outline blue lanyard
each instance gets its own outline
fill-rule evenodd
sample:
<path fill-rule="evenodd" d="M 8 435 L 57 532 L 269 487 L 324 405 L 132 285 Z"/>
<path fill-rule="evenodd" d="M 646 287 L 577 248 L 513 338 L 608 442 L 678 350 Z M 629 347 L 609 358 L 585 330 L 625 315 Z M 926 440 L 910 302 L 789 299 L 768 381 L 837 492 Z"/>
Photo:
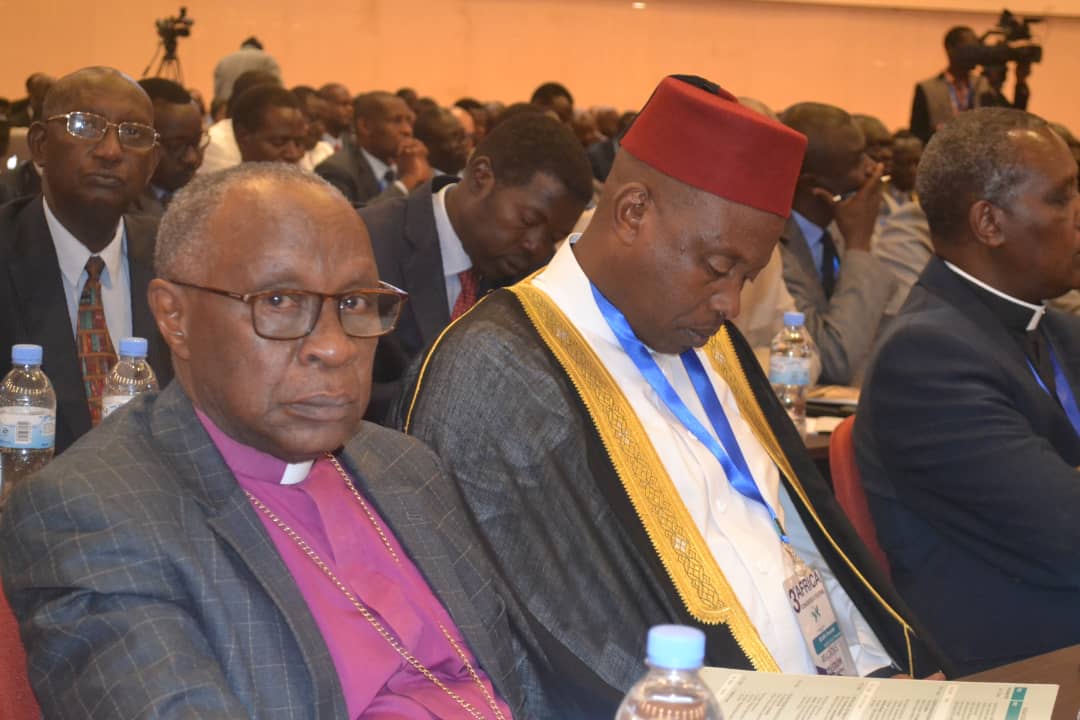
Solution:
<path fill-rule="evenodd" d="M 645 345 L 637 338 L 624 315 L 608 301 L 596 287 L 590 283 L 591 290 L 600 312 L 625 351 L 653 390 L 675 416 L 709 451 L 720 463 L 732 487 L 743 496 L 763 506 L 769 514 L 782 541 L 789 544 L 789 540 L 774 510 L 762 495 L 752 476 L 718 397 L 698 356 L 692 348 L 683 352 L 680 357 L 716 435 L 711 435 L 688 408 L 661 370 Z"/>
<path fill-rule="evenodd" d="M 1056 396 L 1059 401 L 1076 433 L 1080 436 L 1080 408 L 1062 369 L 1057 360 L 1053 349 L 1048 340 L 1047 344 L 1054 373 Z M 1053 396 L 1034 366 L 1029 359 L 1025 356 L 1027 363 L 1037 382 L 1047 395 Z"/>

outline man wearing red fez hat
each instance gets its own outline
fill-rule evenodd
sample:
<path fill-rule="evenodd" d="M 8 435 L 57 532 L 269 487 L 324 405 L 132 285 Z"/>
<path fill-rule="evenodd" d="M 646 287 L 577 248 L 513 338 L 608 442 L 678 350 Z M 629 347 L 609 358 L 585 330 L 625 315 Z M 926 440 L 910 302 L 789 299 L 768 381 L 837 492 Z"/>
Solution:
<path fill-rule="evenodd" d="M 696 625 L 706 632 L 708 664 L 799 673 L 927 675 L 946 663 L 923 639 L 919 627 L 838 508 L 745 341 L 729 320 L 739 312 L 740 287 L 767 263 L 788 215 L 806 144 L 804 136 L 739 104 L 732 95 L 700 78 L 673 76 L 663 80 L 623 140 L 589 227 L 563 245 L 546 268 L 521 283 L 489 295 L 447 330 L 427 355 L 401 410 L 403 426 L 436 449 L 462 491 L 509 587 L 508 611 L 539 671 L 534 697 L 552 696 L 563 718 L 612 717 L 623 693 L 643 674 L 646 630 L 657 623 Z"/>

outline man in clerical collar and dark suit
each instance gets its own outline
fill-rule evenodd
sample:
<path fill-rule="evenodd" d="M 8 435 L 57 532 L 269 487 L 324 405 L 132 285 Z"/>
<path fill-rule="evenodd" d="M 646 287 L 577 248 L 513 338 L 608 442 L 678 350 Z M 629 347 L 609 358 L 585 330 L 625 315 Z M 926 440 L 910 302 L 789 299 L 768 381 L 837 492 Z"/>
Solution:
<path fill-rule="evenodd" d="M 740 288 L 768 263 L 788 213 L 806 144 L 804 136 L 739 104 L 730 93 L 700 78 L 666 77 L 624 137 L 591 222 L 581 237 L 571 236 L 542 271 L 508 288 L 491 293 L 445 332 L 420 364 L 416 390 L 402 409 L 405 429 L 435 448 L 457 482 L 545 656 L 563 719 L 612 717 L 622 696 L 644 671 L 645 639 L 649 626 L 676 621 L 705 630 L 707 664 L 770 671 L 856 675 L 929 674 L 943 667 L 913 618 L 843 516 L 746 342 L 729 320 L 739 312 Z M 802 609 L 836 632 L 828 647 L 813 644 L 817 632 L 799 630 Z M 788 598 L 796 588 L 820 588 L 813 610 Z"/>
<path fill-rule="evenodd" d="M 935 252 L 893 324 L 880 341 L 863 388 L 854 431 L 858 462 L 881 544 L 889 558 L 896 586 L 965 674 L 1080 642 L 1080 559 L 1080 470 L 1080 319 L 1046 307 L 1045 301 L 1080 286 L 1080 199 L 1077 192 L 1077 165 L 1066 144 L 1042 119 L 1018 110 L 987 108 L 960 114 L 936 133 L 922 155 L 916 189 L 928 221 Z"/>
<path fill-rule="evenodd" d="M 117 360 L 116 348 L 121 338 L 133 335 L 149 339 L 149 361 L 163 385 L 172 377 L 167 350 L 149 310 L 145 295 L 151 276 L 157 219 L 125 214 L 144 189 L 157 164 L 159 151 L 151 100 L 134 80 L 110 68 L 87 68 L 57 80 L 45 98 L 43 116 L 30 127 L 28 138 L 34 161 L 43 169 L 43 194 L 21 199 L 0 208 L 0 368 L 6 369 L 12 344 L 31 343 L 44 346 L 44 368 L 57 394 L 56 452 L 60 452 L 102 420 L 101 400 L 106 376 Z"/>
<path fill-rule="evenodd" d="M 188 716 L 273 719 L 412 718 L 549 718 L 541 697 L 526 693 L 529 669 L 509 633 L 519 613 L 496 593 L 501 586 L 455 490 L 429 449 L 400 433 L 361 422 L 370 387 L 375 338 L 393 328 L 405 296 L 379 282 L 366 231 L 352 206 L 322 179 L 285 163 L 249 163 L 197 178 L 176 196 L 163 217 L 149 302 L 172 351 L 177 379 L 160 392 L 138 397 L 12 493 L 0 524 L 0 566 L 6 595 L 20 623 L 32 686 L 47 718 Z"/>

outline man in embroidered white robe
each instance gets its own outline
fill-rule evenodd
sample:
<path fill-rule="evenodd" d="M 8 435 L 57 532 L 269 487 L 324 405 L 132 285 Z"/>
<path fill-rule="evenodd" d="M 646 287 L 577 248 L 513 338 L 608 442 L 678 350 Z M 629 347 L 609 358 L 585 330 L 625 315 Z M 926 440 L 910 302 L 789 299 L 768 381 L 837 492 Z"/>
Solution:
<path fill-rule="evenodd" d="M 767 263 L 788 212 L 805 138 L 740 106 L 726 92 L 698 78 L 665 78 L 625 139 L 587 232 L 565 244 L 545 270 L 509 290 L 492 294 L 441 337 L 421 367 L 415 393 L 404 399 L 401 418 L 407 430 L 432 445 L 456 479 L 529 623 L 520 630 L 563 707 L 561 717 L 611 717 L 622 693 L 643 673 L 645 630 L 663 621 L 695 624 L 707 632 L 709 664 L 811 674 L 822 664 L 809 647 L 815 636 L 802 631 L 785 586 L 795 569 L 777 523 L 790 539 L 790 550 L 823 578 L 852 674 L 930 674 L 947 664 L 924 641 L 913 619 L 840 512 L 740 334 L 725 320 L 737 314 L 740 287 Z M 757 488 L 761 499 L 725 471 L 725 466 Z M 722 413 L 705 410 L 713 391 Z M 693 377 L 712 387 L 700 396 Z"/>

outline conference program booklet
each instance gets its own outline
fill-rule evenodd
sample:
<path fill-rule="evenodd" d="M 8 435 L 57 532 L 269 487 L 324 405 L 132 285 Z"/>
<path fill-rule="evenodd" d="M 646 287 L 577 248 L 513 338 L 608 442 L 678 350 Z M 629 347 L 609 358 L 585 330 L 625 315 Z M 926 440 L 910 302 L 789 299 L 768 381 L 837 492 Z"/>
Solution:
<path fill-rule="evenodd" d="M 713 668 L 703 668 L 702 677 L 713 692 L 720 706 L 725 720 L 1050 720 L 1058 690 L 1058 685 L 1038 684 L 986 683 L 796 675 Z"/>

